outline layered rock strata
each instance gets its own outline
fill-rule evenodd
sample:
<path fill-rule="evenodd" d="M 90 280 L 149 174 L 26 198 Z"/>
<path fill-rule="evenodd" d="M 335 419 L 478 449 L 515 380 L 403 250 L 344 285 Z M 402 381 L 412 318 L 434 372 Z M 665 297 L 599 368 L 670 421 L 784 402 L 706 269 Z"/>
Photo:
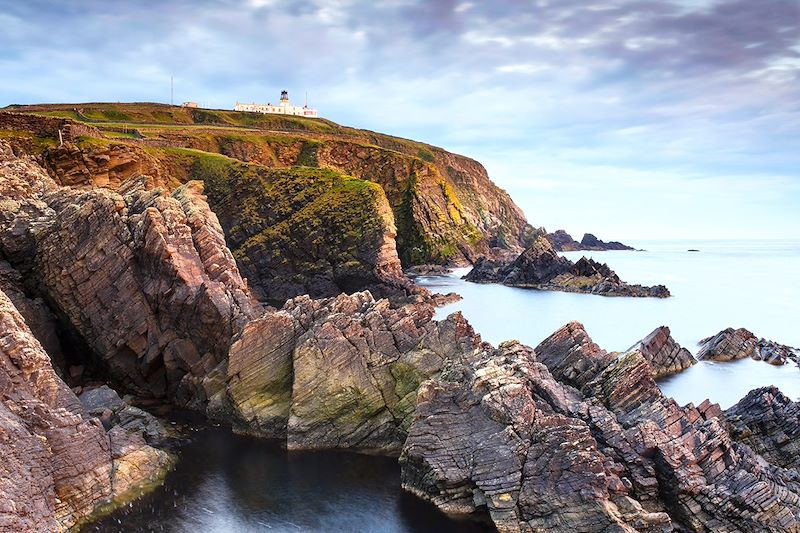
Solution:
<path fill-rule="evenodd" d="M 786 468 L 798 469 L 800 465 L 800 404 L 791 400 L 779 391 L 775 386 L 754 389 L 735 405 L 725 412 L 733 438 L 747 445 L 771 463 Z"/>
<path fill-rule="evenodd" d="M 800 365 L 800 349 L 788 346 L 756 336 L 745 328 L 734 329 L 728 328 L 712 336 L 701 340 L 697 356 L 698 360 L 730 361 L 749 357 L 755 360 L 764 361 L 774 365 L 784 365 L 788 360 Z"/>
<path fill-rule="evenodd" d="M 137 182 L 126 183 L 124 194 L 101 188 L 83 192 L 58 186 L 31 159 L 10 157 L 0 158 L 0 194 L 4 198 L 0 216 L 0 251 L 79 336 L 113 380 L 139 395 L 171 398 L 181 405 L 202 405 L 207 397 L 198 382 L 226 357 L 231 340 L 247 322 L 261 313 L 227 248 L 220 224 L 204 199 L 202 185 L 193 181 L 168 194 L 157 189 L 145 190 Z"/>
<path fill-rule="evenodd" d="M 401 458 L 403 487 L 449 511 L 463 513 L 486 510 L 500 532 L 567 531 L 597 532 L 618 531 L 797 531 L 800 508 L 800 487 L 796 472 L 767 462 L 749 447 L 731 438 L 722 412 L 716 404 L 680 407 L 662 394 L 652 377 L 653 371 L 641 353 L 608 354 L 593 343 L 580 324 L 569 323 L 533 350 L 513 342 L 501 345 L 497 350 L 479 349 L 468 364 L 456 362 L 420 387 L 417 410 Z"/>
<path fill-rule="evenodd" d="M 465 276 L 466 280 L 481 283 L 500 283 L 510 286 L 535 289 L 585 293 L 609 296 L 653 297 L 664 298 L 670 295 L 668 290 L 664 285 L 648 286 L 624 283 L 607 265 L 598 263 L 591 259 L 583 258 L 574 263 L 558 254 L 548 240 L 543 236 L 536 239 L 534 243 L 515 259 L 510 262 L 483 257 L 476 262 L 473 269 Z"/>
<path fill-rule="evenodd" d="M 306 296 L 291 299 L 280 311 L 268 314 L 250 323 L 230 348 L 226 374 L 209 378 L 209 388 L 215 379 L 220 391 L 212 397 L 208 410 L 213 418 L 233 420 L 237 431 L 286 440 L 288 448 L 344 448 L 395 455 L 399 453 L 416 403 L 416 391 L 421 382 L 439 372 L 447 360 L 461 358 L 481 341 L 459 313 L 441 322 L 432 321 L 433 307 L 427 304 L 411 304 L 392 309 L 386 299 L 375 300 L 368 291 L 324 300 L 313 300 Z"/>
<path fill-rule="evenodd" d="M 325 120 L 317 120 L 310 126 L 303 118 L 263 116 L 254 121 L 252 114 L 208 111 L 180 112 L 154 104 L 72 104 L 41 106 L 15 106 L 12 113 L 0 113 L 0 127 L 21 130 L 50 145 L 44 156 L 50 170 L 61 184 L 115 187 L 138 172 L 150 176 L 155 184 L 172 187 L 193 177 L 195 161 L 219 154 L 261 167 L 277 168 L 318 167 L 374 183 L 382 189 L 395 218 L 399 254 L 406 266 L 431 262 L 440 263 L 473 260 L 493 247 L 520 251 L 529 244 L 533 229 L 508 194 L 491 182 L 484 167 L 476 161 L 429 145 L 368 131 L 346 128 Z M 86 119 L 90 116 L 119 123 L 136 122 L 136 139 L 108 135 L 120 127 L 98 124 L 103 131 L 88 126 L 77 135 L 69 135 L 70 146 L 56 148 L 58 125 L 69 122 L 72 128 L 81 126 L 77 122 L 26 115 L 26 112 L 70 113 Z M 166 122 L 166 127 L 155 126 Z"/>
<path fill-rule="evenodd" d="M 647 336 L 632 347 L 628 351 L 637 350 L 648 362 L 653 372 L 652 375 L 655 380 L 684 370 L 695 364 L 696 360 L 688 350 L 680 346 L 671 336 L 669 327 L 662 326 L 657 328 Z"/>
<path fill-rule="evenodd" d="M 167 454 L 147 445 L 140 433 L 112 428 L 108 433 L 99 420 L 86 414 L 78 399 L 53 371 L 49 358 L 7 296 L 0 291 L 0 449 L 0 531 L 66 531 L 87 519 L 101 508 L 121 503 L 143 485 L 158 481 L 172 462 Z"/>

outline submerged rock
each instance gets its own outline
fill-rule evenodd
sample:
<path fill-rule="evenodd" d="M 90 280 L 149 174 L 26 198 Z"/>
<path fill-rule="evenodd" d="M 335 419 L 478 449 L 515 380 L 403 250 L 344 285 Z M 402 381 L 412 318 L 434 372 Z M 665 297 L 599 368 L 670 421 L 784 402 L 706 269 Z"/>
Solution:
<path fill-rule="evenodd" d="M 501 283 L 509 286 L 569 292 L 576 292 L 612 296 L 657 297 L 662 298 L 671 296 L 668 290 L 663 284 L 650 287 L 624 283 L 608 266 L 583 257 L 576 264 L 558 254 L 546 237 L 538 237 L 534 243 L 515 259 L 510 262 L 494 260 L 484 257 L 478 260 L 464 279 L 480 283 Z"/>
<path fill-rule="evenodd" d="M 638 350 L 651 366 L 653 378 L 658 379 L 671 374 L 680 372 L 695 364 L 696 360 L 688 350 L 680 346 L 671 336 L 669 327 L 662 326 L 657 328 L 651 333 L 632 347 L 629 351 Z"/>
<path fill-rule="evenodd" d="M 796 471 L 769 464 L 749 447 L 731 438 L 722 412 L 716 404 L 680 407 L 660 392 L 649 364 L 637 349 L 620 355 L 606 352 L 593 343 L 579 323 L 569 323 L 533 350 L 516 343 L 505 343 L 496 350 L 479 349 L 469 362 L 453 362 L 438 376 L 420 387 L 418 405 L 401 458 L 403 487 L 447 511 L 465 513 L 487 510 L 499 531 L 699 531 L 793 531 L 799 527 L 800 491 Z"/>

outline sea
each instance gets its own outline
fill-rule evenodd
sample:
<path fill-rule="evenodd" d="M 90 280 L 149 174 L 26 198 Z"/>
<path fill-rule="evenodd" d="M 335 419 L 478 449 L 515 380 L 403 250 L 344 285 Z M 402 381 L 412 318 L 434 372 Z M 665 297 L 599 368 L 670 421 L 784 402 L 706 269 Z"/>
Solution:
<path fill-rule="evenodd" d="M 437 310 L 437 319 L 460 311 L 487 342 L 495 344 L 514 338 L 534 347 L 568 321 L 581 321 L 595 342 L 610 352 L 625 350 L 659 326 L 666 325 L 680 344 L 696 354 L 698 341 L 729 327 L 745 327 L 758 336 L 800 348 L 800 241 L 666 241 L 629 243 L 642 251 L 572 252 L 562 254 L 574 260 L 584 255 L 609 264 L 625 282 L 649 285 L 665 284 L 673 295 L 667 299 L 611 297 L 542 291 L 469 283 L 460 278 L 470 269 L 458 269 L 447 275 L 417 278 L 417 282 L 436 292 L 458 292 L 463 299 Z M 197 430 L 187 444 L 177 451 L 181 461 L 162 487 L 100 521 L 85 527 L 84 531 L 120 532 L 147 531 L 195 532 L 299 532 L 468 533 L 494 530 L 489 526 L 448 517 L 430 505 L 402 491 L 397 460 L 342 452 L 289 452 L 270 442 L 232 434 L 225 428 L 207 427 Z M 774 384 L 792 399 L 800 399 L 800 370 L 792 363 L 780 367 L 747 359 L 734 362 L 703 362 L 659 382 L 662 391 L 682 405 L 710 399 L 727 409 L 753 388 Z"/>

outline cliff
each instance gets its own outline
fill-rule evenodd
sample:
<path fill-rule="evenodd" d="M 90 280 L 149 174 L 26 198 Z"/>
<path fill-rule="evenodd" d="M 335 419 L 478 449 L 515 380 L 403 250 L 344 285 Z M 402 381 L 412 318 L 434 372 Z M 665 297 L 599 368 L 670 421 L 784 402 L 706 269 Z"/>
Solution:
<path fill-rule="evenodd" d="M 187 109 L 155 104 L 77 104 L 67 105 L 15 106 L 0 114 L 0 136 L 11 137 L 29 136 L 28 150 L 41 152 L 50 173 L 63 184 L 106 187 L 115 187 L 132 176 L 144 173 L 155 184 L 172 188 L 193 177 L 192 158 L 187 158 L 187 149 L 228 156 L 233 159 L 267 168 L 320 167 L 380 185 L 396 219 L 398 253 L 404 265 L 472 261 L 493 246 L 520 251 L 529 241 L 533 230 L 509 196 L 490 181 L 484 168 L 476 161 L 425 144 L 372 132 L 344 127 L 326 120 L 213 110 Z M 44 119 L 65 121 L 78 125 L 89 124 L 98 134 L 82 131 L 67 148 L 54 146 L 53 127 L 38 127 Z M 27 130 L 21 115 L 31 122 Z"/>

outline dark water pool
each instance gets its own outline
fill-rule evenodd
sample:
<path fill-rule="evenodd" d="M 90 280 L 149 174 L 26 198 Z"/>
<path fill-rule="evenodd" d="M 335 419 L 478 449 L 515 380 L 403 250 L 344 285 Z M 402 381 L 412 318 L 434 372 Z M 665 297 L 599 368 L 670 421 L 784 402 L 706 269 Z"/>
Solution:
<path fill-rule="evenodd" d="M 400 490 L 400 469 L 395 459 L 342 452 L 288 452 L 273 444 L 259 439 L 237 436 L 224 428 L 206 428 L 193 433 L 190 442 L 179 448 L 180 462 L 161 488 L 97 523 L 84 527 L 84 532 L 256 532 L 363 532 L 414 533 L 485 532 L 493 529 L 472 521 L 451 519 L 432 506 Z"/>

